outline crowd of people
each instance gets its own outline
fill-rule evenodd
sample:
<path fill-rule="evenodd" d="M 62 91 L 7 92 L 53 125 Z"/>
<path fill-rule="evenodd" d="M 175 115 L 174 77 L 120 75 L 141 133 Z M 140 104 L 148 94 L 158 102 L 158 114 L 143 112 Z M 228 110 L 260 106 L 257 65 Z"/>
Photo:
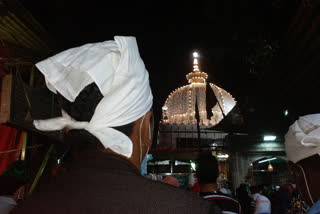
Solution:
<path fill-rule="evenodd" d="M 306 214 L 310 208 L 306 202 L 302 198 L 297 189 L 295 184 L 283 184 L 279 186 L 266 185 L 260 184 L 262 185 L 252 186 L 247 183 L 243 183 L 238 187 L 234 193 L 233 193 L 231 189 L 223 187 L 219 188 L 216 181 L 219 175 L 217 159 L 208 152 L 200 153 L 197 163 L 196 177 L 197 181 L 190 190 L 191 191 L 199 195 L 206 200 L 214 201 L 221 209 L 223 213 L 255 214 Z M 179 181 L 173 176 L 165 176 L 163 182 L 179 188 Z"/>
<path fill-rule="evenodd" d="M 306 213 L 309 208 L 307 204 L 303 201 L 294 184 L 283 184 L 279 186 L 274 187 L 265 185 L 252 186 L 242 183 L 236 192 L 236 197 L 239 202 L 244 213 L 252 214 L 261 213 L 284 214 L 301 214 Z"/>
<path fill-rule="evenodd" d="M 45 78 L 48 89 L 57 94 L 59 104 L 61 108 L 61 117 L 34 121 L 34 126 L 41 131 L 63 130 L 65 135 L 65 143 L 70 145 L 70 153 L 73 158 L 73 162 L 67 173 L 60 174 L 53 182 L 39 184 L 33 194 L 17 205 L 14 196 L 27 181 L 14 185 L 0 197 L 0 205 L 1 213 L 26 214 L 44 213 L 49 214 L 57 213 L 61 214 L 74 213 L 82 214 L 117 213 L 218 213 L 268 214 L 273 213 L 298 213 L 297 208 L 305 212 L 302 208 L 304 204 L 303 198 L 312 208 L 308 210 L 308 214 L 319 213 L 318 201 L 320 192 L 318 183 L 320 172 L 318 144 L 319 137 L 320 115 L 304 117 L 290 128 L 286 138 L 286 146 L 290 168 L 296 176 L 301 195 L 298 195 L 291 185 L 284 185 L 270 195 L 266 195 L 262 186 L 250 187 L 243 183 L 233 195 L 231 190 L 218 188 L 217 181 L 219 174 L 217 159 L 209 152 L 200 153 L 196 163 L 197 188 L 193 188 L 194 192 L 179 188 L 179 183 L 175 177 L 166 177 L 162 183 L 142 176 L 153 137 L 153 115 L 152 111 L 153 99 L 149 81 L 149 75 L 139 54 L 137 43 L 134 37 L 115 36 L 115 40 L 90 44 L 70 49 L 35 64 Z M 6 174 L 0 176 L 8 181 L 15 176 Z M 6 202 L 12 206 L 4 207 Z"/>

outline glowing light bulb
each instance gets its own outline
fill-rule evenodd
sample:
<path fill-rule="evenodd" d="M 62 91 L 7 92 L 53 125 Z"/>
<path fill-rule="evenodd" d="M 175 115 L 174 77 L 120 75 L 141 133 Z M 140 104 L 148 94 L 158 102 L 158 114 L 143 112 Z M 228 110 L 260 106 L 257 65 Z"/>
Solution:
<path fill-rule="evenodd" d="M 268 170 L 269 172 L 273 172 L 274 169 L 272 165 L 271 166 L 271 162 L 268 166 Z"/>

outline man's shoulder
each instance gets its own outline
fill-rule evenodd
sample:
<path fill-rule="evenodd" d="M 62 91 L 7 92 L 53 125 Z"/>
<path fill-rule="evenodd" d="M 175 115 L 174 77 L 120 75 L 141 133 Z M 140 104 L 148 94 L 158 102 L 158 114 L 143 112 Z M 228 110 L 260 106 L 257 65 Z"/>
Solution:
<path fill-rule="evenodd" d="M 74 180 L 72 184 L 69 179 L 64 181 L 63 188 L 59 185 L 55 184 L 49 188 L 43 188 L 24 202 L 17 213 L 40 213 L 45 210 L 47 214 L 56 213 L 64 214 L 68 211 L 84 213 L 83 210 L 92 210 L 92 213 L 131 213 L 128 211 L 132 210 L 136 213 L 214 213 L 219 213 L 213 205 L 208 202 L 203 200 L 197 195 L 182 189 L 181 189 L 137 175 L 123 173 L 119 173 L 117 176 L 109 174 L 105 177 L 100 178 L 99 181 L 104 178 L 104 182 L 98 182 L 91 176 L 87 179 L 79 178 L 80 182 Z M 47 207 L 54 207 L 48 211 Z M 127 176 L 125 179 L 121 177 Z M 126 206 L 121 205 L 126 204 Z"/>
<path fill-rule="evenodd" d="M 158 181 L 154 181 L 150 179 L 144 178 L 143 177 L 142 183 L 143 181 L 144 188 L 144 192 L 148 192 L 149 191 L 153 193 L 154 198 L 169 198 L 173 201 L 177 202 L 178 201 L 194 201 L 194 203 L 206 204 L 206 201 L 205 201 L 200 197 L 196 194 L 180 188 Z"/>
<path fill-rule="evenodd" d="M 270 201 L 267 197 L 261 194 L 255 194 L 254 196 L 254 200 L 261 201 L 259 200 Z"/>
<path fill-rule="evenodd" d="M 202 196 L 204 199 L 209 199 L 213 200 L 217 199 L 231 201 L 236 203 L 239 204 L 239 202 L 237 200 L 230 196 L 219 192 L 215 192 L 217 193 L 203 193 Z"/>
<path fill-rule="evenodd" d="M 210 213 L 217 214 L 222 213 L 220 209 L 215 203 L 211 203 L 203 199 L 198 195 L 194 193 L 159 181 L 155 181 L 144 177 L 139 176 L 140 178 L 140 182 L 142 182 L 143 191 L 141 193 L 140 197 L 144 198 L 145 202 L 151 206 L 155 205 L 155 206 L 159 207 L 159 213 L 161 213 L 161 209 L 164 212 L 183 213 Z"/>
<path fill-rule="evenodd" d="M 265 196 L 263 195 L 258 195 L 260 196 L 256 197 L 255 202 L 256 200 L 256 203 L 262 204 L 262 203 L 266 204 L 270 204 L 271 203 L 269 199 Z"/>
<path fill-rule="evenodd" d="M 215 202 L 221 209 L 223 212 L 224 213 L 240 213 L 241 211 L 241 207 L 239 202 L 235 199 L 227 195 L 217 192 L 219 193 L 203 193 L 202 196 L 204 199 Z"/>

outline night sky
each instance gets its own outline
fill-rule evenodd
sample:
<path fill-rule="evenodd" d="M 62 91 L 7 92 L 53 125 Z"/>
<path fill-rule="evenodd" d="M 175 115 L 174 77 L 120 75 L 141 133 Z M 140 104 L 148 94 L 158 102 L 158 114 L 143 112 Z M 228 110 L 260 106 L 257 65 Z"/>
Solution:
<path fill-rule="evenodd" d="M 54 1 L 19 0 L 25 6 L 48 32 L 57 44 L 55 48 L 58 52 L 73 47 L 89 43 L 111 40 L 116 35 L 136 36 L 141 55 L 150 74 L 151 84 L 154 96 L 154 109 L 157 119 L 159 119 L 162 106 L 169 93 L 177 87 L 188 84 L 185 75 L 192 71 L 192 53 L 195 49 L 200 53 L 201 69 L 209 74 L 208 81 L 216 84 L 231 93 L 238 101 L 244 116 L 249 112 L 265 110 L 256 109 L 260 101 L 257 97 L 261 90 L 266 90 L 259 87 L 263 77 L 260 73 L 250 72 L 250 67 L 239 59 L 247 53 L 247 45 L 249 40 L 261 37 L 273 40 L 281 39 L 296 8 L 296 1 L 275 0 L 213 1 L 215 0 L 185 1 L 178 3 L 174 1 L 117 1 L 92 1 L 59 0 Z"/>

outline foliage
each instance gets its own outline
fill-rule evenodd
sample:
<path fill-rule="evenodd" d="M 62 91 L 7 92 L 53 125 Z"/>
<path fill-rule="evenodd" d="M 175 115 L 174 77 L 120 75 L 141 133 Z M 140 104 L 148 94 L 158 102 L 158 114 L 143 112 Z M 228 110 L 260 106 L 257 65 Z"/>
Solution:
<path fill-rule="evenodd" d="M 279 50 L 280 49 L 279 42 L 276 40 L 268 40 L 262 37 L 258 37 L 260 38 L 250 39 L 248 41 L 247 51 L 244 57 L 244 62 L 248 64 L 250 66 L 250 70 L 251 72 L 255 72 L 264 68 L 269 64 L 271 63 L 274 58 L 274 57 L 278 56 Z"/>

